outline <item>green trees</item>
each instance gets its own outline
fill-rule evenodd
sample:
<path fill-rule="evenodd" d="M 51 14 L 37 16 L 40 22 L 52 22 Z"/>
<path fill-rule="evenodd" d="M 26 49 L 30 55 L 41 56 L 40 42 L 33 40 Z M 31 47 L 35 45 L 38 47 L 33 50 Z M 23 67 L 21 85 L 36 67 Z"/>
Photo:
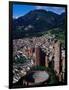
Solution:
<path fill-rule="evenodd" d="M 51 85 L 55 84 L 59 84 L 59 82 L 58 78 L 55 73 L 54 70 L 49 68 L 48 71 L 49 69 L 48 73 L 49 72 L 50 77 L 48 81 L 48 84 Z"/>
<path fill-rule="evenodd" d="M 20 64 L 21 63 L 25 63 L 27 60 L 25 56 L 18 56 L 20 57 L 16 57 L 16 61 L 14 57 L 13 62 L 13 63 Z"/>
<path fill-rule="evenodd" d="M 32 67 L 32 70 L 46 70 L 48 69 L 44 66 L 36 66 Z"/>

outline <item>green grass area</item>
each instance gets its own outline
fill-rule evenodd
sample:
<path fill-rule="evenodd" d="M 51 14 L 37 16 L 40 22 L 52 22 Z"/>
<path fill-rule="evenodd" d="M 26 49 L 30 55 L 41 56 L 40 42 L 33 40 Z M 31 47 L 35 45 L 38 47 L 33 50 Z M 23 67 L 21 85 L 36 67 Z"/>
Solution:
<path fill-rule="evenodd" d="M 50 34 L 54 34 L 56 39 L 58 39 L 61 43 L 61 45 L 62 43 L 64 47 L 65 45 L 65 34 L 64 30 L 60 29 L 61 28 L 57 28 L 49 31 Z"/>
<path fill-rule="evenodd" d="M 47 35 L 50 36 L 55 35 L 55 39 L 59 40 L 63 47 L 65 47 L 65 29 L 59 28 L 53 28 L 55 29 L 51 29 L 47 31 L 43 32 L 42 33 L 43 36 Z"/>

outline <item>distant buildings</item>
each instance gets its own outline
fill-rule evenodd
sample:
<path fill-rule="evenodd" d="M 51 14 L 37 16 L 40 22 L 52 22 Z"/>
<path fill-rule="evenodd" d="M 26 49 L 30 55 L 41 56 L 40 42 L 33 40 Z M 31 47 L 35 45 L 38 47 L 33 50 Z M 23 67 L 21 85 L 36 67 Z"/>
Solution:
<path fill-rule="evenodd" d="M 22 53 L 26 55 L 28 57 L 32 59 L 33 61 L 34 66 L 43 66 L 52 68 L 55 72 L 57 77 L 59 78 L 59 81 L 61 81 L 65 79 L 65 53 L 64 52 L 66 51 L 61 49 L 61 45 L 59 41 L 54 39 L 55 38 L 49 37 L 51 38 L 41 37 L 37 37 L 39 38 L 35 37 L 31 39 L 26 38 L 26 39 L 19 40 L 17 43 L 19 44 L 16 45 L 17 47 L 15 48 L 19 47 Z M 14 45 L 15 47 L 15 43 Z M 19 45 L 20 43 L 20 47 Z M 17 51 L 16 49 L 15 51 Z"/>

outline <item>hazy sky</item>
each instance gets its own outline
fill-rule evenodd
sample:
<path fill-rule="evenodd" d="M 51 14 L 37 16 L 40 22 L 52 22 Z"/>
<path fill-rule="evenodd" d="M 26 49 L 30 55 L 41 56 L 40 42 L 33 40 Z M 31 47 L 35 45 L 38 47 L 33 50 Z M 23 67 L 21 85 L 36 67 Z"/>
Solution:
<path fill-rule="evenodd" d="M 30 11 L 32 10 L 39 9 L 43 9 L 47 11 L 51 11 L 55 13 L 60 14 L 64 12 L 65 12 L 65 8 L 64 7 L 60 7 L 48 6 L 41 6 L 29 5 L 24 5 L 14 4 L 13 7 L 13 18 L 16 18 L 20 16 L 24 15 Z"/>

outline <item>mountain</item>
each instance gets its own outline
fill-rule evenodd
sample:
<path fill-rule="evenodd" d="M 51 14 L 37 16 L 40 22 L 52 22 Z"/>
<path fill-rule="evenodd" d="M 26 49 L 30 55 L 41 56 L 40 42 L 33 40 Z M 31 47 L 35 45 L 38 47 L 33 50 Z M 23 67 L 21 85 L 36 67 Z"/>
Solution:
<path fill-rule="evenodd" d="M 50 11 L 46 11 L 42 9 L 38 9 L 40 10 L 35 10 L 31 11 L 25 15 L 20 17 L 16 19 L 13 19 L 13 34 L 12 32 L 13 36 L 13 39 L 26 37 L 31 36 L 36 36 L 34 35 L 39 36 L 41 35 L 41 32 L 48 31 L 50 29 L 58 27 L 62 25 L 64 25 L 65 21 L 65 15 L 66 17 L 65 13 L 63 13 L 60 15 L 59 15 L 55 13 Z"/>

